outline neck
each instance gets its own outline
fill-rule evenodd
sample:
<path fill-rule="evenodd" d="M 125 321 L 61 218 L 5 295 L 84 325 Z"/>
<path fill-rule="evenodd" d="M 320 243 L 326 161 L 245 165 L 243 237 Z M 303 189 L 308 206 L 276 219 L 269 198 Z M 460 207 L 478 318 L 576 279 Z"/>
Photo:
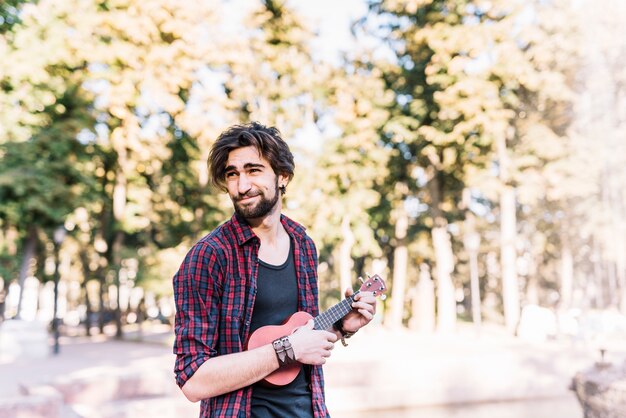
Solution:
<path fill-rule="evenodd" d="M 274 207 L 271 212 L 264 217 L 260 218 L 246 219 L 255 234 L 261 241 L 261 243 L 266 243 L 271 244 L 277 242 L 279 238 L 285 232 L 280 220 L 281 214 L 281 204 L 280 200 Z"/>

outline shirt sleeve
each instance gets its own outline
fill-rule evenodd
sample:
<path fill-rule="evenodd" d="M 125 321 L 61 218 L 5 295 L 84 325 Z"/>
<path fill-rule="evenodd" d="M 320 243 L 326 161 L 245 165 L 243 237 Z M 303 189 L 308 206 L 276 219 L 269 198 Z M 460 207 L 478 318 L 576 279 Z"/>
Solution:
<path fill-rule="evenodd" d="M 219 310 L 220 293 L 218 285 L 220 274 L 220 268 L 216 252 L 210 245 L 201 242 L 195 245 L 189 252 L 173 279 L 174 294 L 176 307 L 174 352 L 176 356 L 175 367 L 176 382 L 181 388 L 204 362 L 217 354 L 216 346 L 218 339 Z"/>

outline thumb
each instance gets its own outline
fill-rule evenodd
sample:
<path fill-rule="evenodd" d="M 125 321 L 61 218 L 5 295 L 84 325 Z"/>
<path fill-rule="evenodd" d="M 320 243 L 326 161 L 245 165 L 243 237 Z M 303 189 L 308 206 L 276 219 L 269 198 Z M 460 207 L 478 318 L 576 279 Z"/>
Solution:
<path fill-rule="evenodd" d="M 352 288 L 348 287 L 347 289 L 346 287 L 345 294 L 344 292 L 346 298 L 352 295 L 354 292 Z"/>
<path fill-rule="evenodd" d="M 292 334 L 293 334 L 301 330 L 308 329 L 314 329 L 314 320 L 312 319 L 310 319 L 307 323 L 301 326 L 296 327 L 292 332 Z"/>

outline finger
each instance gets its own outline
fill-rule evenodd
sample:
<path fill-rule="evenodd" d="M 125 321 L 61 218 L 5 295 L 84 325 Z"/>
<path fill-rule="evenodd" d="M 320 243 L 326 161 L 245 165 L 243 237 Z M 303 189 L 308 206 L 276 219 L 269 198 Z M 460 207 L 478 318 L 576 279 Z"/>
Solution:
<path fill-rule="evenodd" d="M 326 340 L 332 343 L 336 342 L 337 340 L 337 335 L 334 333 L 326 331 Z"/>
<path fill-rule="evenodd" d="M 369 321 L 370 321 L 373 319 L 373 315 L 372 313 L 368 311 L 360 308 L 358 312 Z"/>
<path fill-rule="evenodd" d="M 305 324 L 301 326 L 299 326 L 293 329 L 293 330 L 291 333 L 293 334 L 301 330 L 306 329 L 313 329 L 314 327 L 314 323 L 313 319 L 311 319 Z"/>
<path fill-rule="evenodd" d="M 358 310 L 361 309 L 365 309 L 373 313 L 374 311 L 375 313 L 375 305 L 359 302 L 357 303 L 352 304 L 352 305 L 353 308 Z"/>
<path fill-rule="evenodd" d="M 358 294 L 354 297 L 355 302 L 356 301 L 360 301 L 370 303 L 374 303 L 376 302 L 376 298 L 372 292 L 362 292 Z"/>
<path fill-rule="evenodd" d="M 352 288 L 348 287 L 348 289 L 347 287 L 344 293 L 346 298 L 351 296 L 354 292 Z"/>

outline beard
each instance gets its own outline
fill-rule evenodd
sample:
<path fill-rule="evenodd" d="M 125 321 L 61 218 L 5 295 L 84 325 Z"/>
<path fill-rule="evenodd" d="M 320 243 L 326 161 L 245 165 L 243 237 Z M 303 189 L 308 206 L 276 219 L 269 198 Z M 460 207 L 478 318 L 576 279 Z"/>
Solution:
<path fill-rule="evenodd" d="M 235 212 L 245 219 L 252 219 L 265 217 L 267 215 L 273 210 L 277 203 L 279 198 L 278 185 L 278 179 L 276 181 L 273 198 L 268 198 L 259 190 L 252 190 L 242 196 L 239 196 L 233 200 Z M 252 196 L 260 196 L 260 198 L 256 204 L 248 204 L 242 205 L 238 202 L 244 197 L 249 197 Z"/>

